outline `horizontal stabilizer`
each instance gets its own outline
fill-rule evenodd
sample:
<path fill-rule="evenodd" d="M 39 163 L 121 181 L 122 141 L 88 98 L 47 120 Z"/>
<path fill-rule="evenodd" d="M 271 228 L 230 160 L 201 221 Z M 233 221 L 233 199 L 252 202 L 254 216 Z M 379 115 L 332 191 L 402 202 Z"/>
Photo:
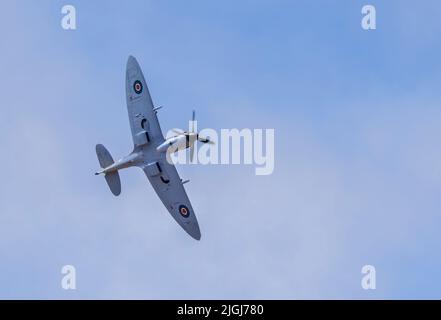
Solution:
<path fill-rule="evenodd" d="M 113 164 L 115 162 L 114 161 L 111 155 L 107 149 L 101 144 L 97 144 L 96 147 L 96 153 L 101 167 L 104 168 L 105 168 Z"/>
<path fill-rule="evenodd" d="M 112 193 L 116 196 L 120 195 L 121 191 L 121 184 L 120 177 L 118 171 L 113 171 L 115 172 L 112 172 L 105 174 L 105 178 L 108 185 Z"/>
<path fill-rule="evenodd" d="M 112 193 L 116 196 L 120 195 L 121 191 L 121 184 L 120 177 L 118 171 L 113 171 L 105 173 L 105 178 L 108 185 Z M 100 165 L 103 169 L 108 167 L 112 165 L 114 161 L 111 155 L 107 149 L 101 144 L 96 144 L 96 152 Z M 105 170 L 95 173 L 96 174 L 102 173 Z"/>

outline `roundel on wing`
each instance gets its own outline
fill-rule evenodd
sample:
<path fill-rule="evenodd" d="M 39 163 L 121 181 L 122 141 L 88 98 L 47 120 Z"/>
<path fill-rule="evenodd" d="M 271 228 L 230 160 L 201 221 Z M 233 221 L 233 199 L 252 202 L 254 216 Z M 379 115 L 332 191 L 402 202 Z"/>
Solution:
<path fill-rule="evenodd" d="M 180 205 L 179 208 L 179 212 L 184 218 L 188 218 L 190 215 L 190 210 L 184 205 Z"/>
<path fill-rule="evenodd" d="M 142 92 L 143 88 L 141 81 L 137 80 L 136 80 L 133 85 L 133 90 L 134 88 L 135 93 L 140 94 Z"/>

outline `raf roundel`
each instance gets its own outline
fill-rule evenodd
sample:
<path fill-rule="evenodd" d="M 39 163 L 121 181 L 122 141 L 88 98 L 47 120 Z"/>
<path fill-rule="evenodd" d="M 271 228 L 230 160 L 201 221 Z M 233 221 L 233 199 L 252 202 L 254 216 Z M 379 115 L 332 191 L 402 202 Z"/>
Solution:
<path fill-rule="evenodd" d="M 137 79 L 134 83 L 133 88 L 135 92 L 135 93 L 140 94 L 142 92 L 143 88 L 142 83 L 138 80 Z"/>
<path fill-rule="evenodd" d="M 179 208 L 179 212 L 184 218 L 188 218 L 190 214 L 190 212 L 188 208 L 184 205 L 180 205 Z"/>

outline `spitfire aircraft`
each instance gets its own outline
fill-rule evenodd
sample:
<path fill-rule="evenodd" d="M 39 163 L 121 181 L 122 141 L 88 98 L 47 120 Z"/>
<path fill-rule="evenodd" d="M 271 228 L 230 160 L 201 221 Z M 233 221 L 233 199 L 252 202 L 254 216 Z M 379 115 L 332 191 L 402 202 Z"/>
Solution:
<path fill-rule="evenodd" d="M 197 219 L 183 185 L 186 181 L 182 181 L 173 163 L 166 159 L 170 152 L 176 152 L 190 147 L 190 157 L 194 158 L 194 147 L 196 140 L 205 143 L 212 143 L 208 138 L 202 137 L 194 131 L 194 125 L 190 131 L 175 131 L 176 135 L 167 139 L 163 136 L 157 117 L 157 111 L 162 107 L 154 107 L 142 70 L 134 57 L 130 56 L 127 63 L 126 72 L 126 99 L 130 125 L 134 146 L 133 151 L 127 156 L 115 162 L 110 154 L 104 146 L 100 144 L 96 145 L 96 152 L 101 168 L 95 175 L 103 174 L 112 193 L 117 197 L 121 192 L 121 184 L 118 171 L 132 166 L 141 167 L 162 202 L 176 222 L 194 239 L 200 240 L 201 235 Z M 195 119 L 195 114 L 193 110 L 193 124 Z"/>

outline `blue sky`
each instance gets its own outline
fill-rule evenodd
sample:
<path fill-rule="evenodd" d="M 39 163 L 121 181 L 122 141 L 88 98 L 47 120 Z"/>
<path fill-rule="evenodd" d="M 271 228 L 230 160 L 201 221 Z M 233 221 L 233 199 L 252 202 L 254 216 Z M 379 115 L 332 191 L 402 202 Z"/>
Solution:
<path fill-rule="evenodd" d="M 300 298 L 440 298 L 441 239 L 438 229 L 440 222 L 441 155 L 440 62 L 441 44 L 439 40 L 441 5 L 436 1 L 302 1 L 4 1 L 0 15 L 1 45 L 0 74 L 1 101 L 0 140 L 3 152 L 0 162 L 3 180 L 0 189 L 0 298 L 172 298 L 289 299 Z M 104 143 L 116 158 L 129 153 L 132 147 L 125 103 L 125 64 L 129 54 L 136 56 L 144 71 L 155 104 L 165 105 L 159 116 L 163 129 L 186 126 L 192 109 L 196 107 L 199 128 L 275 128 L 275 170 L 271 176 L 255 176 L 252 166 L 179 166 L 181 177 L 192 179 L 186 188 L 201 225 L 202 239 L 199 243 L 188 237 L 170 217 L 138 168 L 122 171 L 122 196 L 114 198 L 102 179 L 92 175 L 98 166 L 94 150 L 95 143 Z M 362 5 L 375 4 L 377 11 L 377 31 L 364 31 L 360 26 Z M 62 5 L 73 4 L 77 10 L 77 31 L 65 31 L 60 26 Z M 365 291 L 360 287 L 362 265 L 373 264 L 377 271 L 377 290 Z M 61 290 L 61 268 L 70 263 L 77 269 L 77 290 Z"/>

